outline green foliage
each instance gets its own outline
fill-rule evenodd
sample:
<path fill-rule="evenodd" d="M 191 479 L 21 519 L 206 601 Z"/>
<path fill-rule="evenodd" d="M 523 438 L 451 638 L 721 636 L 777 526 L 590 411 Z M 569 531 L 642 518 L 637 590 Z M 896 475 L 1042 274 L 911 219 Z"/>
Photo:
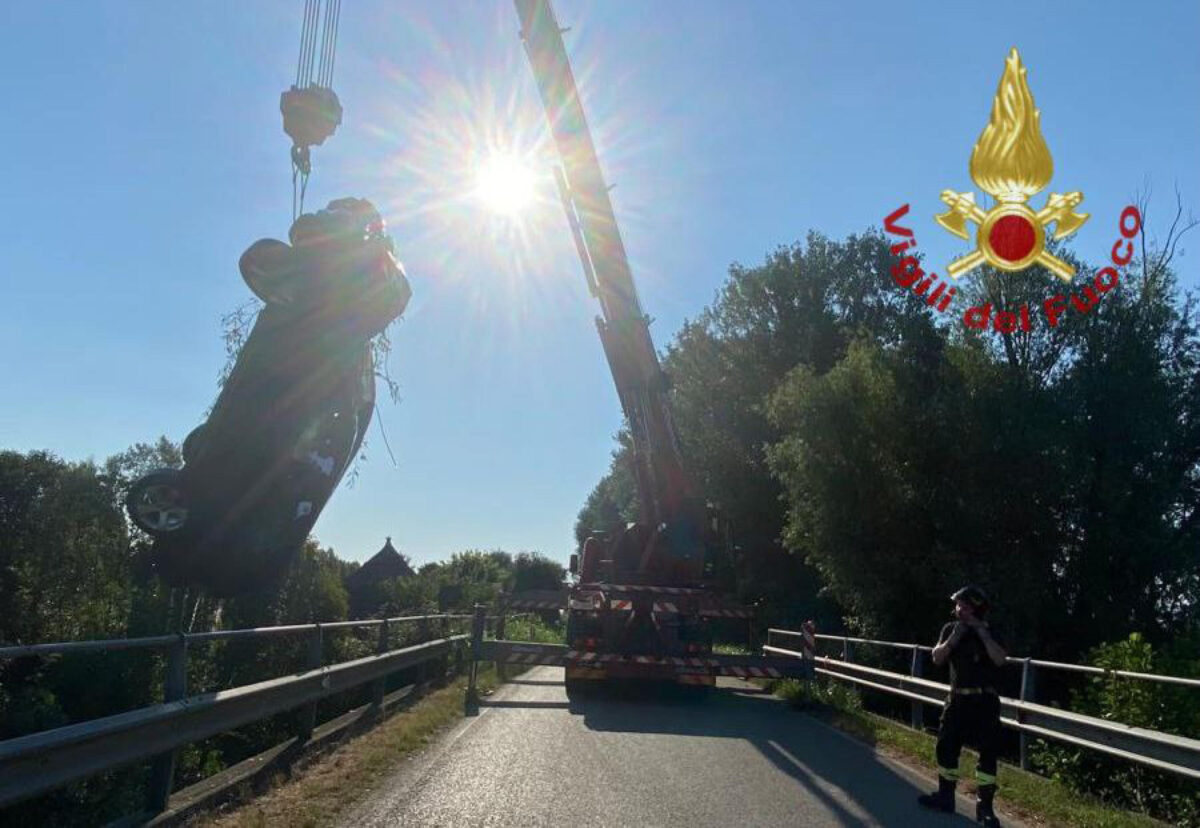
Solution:
<path fill-rule="evenodd" d="M 788 510 L 786 542 L 818 567 L 829 589 L 863 630 L 927 638 L 945 610 L 944 594 L 965 580 L 985 583 L 1000 607 L 1009 642 L 1050 656 L 1073 657 L 1085 646 L 1136 627 L 1158 637 L 1186 626 L 1197 605 L 1200 528 L 1195 520 L 1200 411 L 1200 341 L 1189 303 L 1174 300 L 1169 277 L 1134 274 L 1087 317 L 1076 313 L 1060 331 L 1030 335 L 957 335 L 890 345 L 873 338 L 859 339 L 833 369 L 822 375 L 800 364 L 776 390 L 767 409 L 784 436 L 767 451 L 772 471 L 785 487 Z M 987 298 L 987 273 L 979 297 Z"/>
<path fill-rule="evenodd" d="M 457 598 L 452 605 L 452 609 L 465 611 L 477 604 L 493 606 L 508 580 L 512 557 L 502 551 L 483 552 L 476 549 L 453 554 L 451 560 L 441 567 L 439 575 L 441 584 L 455 586 Z"/>
<path fill-rule="evenodd" d="M 513 560 L 513 572 L 510 591 L 515 593 L 535 589 L 558 589 L 565 583 L 566 570 L 561 564 L 535 552 L 522 552 L 517 554 Z"/>
<path fill-rule="evenodd" d="M 435 571 L 427 569 L 413 577 L 400 577 L 383 580 L 374 586 L 374 596 L 375 610 L 372 614 L 384 616 L 393 616 L 411 614 L 433 613 L 438 611 L 438 590 L 440 583 Z"/>
<path fill-rule="evenodd" d="M 179 447 L 162 437 L 154 443 L 140 443 L 100 464 L 67 462 L 48 453 L 0 451 L 0 643 L 24 643 L 121 637 L 344 620 L 349 612 L 346 578 L 357 568 L 310 538 L 278 583 L 267 591 L 217 600 L 196 589 L 168 588 L 157 579 L 149 556 L 151 541 L 127 523 L 122 504 L 131 483 L 150 470 L 183 465 Z M 148 649 L 58 655 L 0 661 L 0 740 L 146 706 L 162 699 L 166 660 L 162 652 Z M 436 611 L 439 594 L 455 594 L 452 610 L 467 611 L 476 602 L 494 605 L 500 594 L 515 589 L 553 588 L 563 582 L 563 566 L 539 554 L 469 551 L 421 568 L 417 576 L 375 583 L 371 614 L 400 615 Z M 187 688 L 193 694 L 230 688 L 297 672 L 307 666 L 307 643 L 302 637 L 283 636 L 266 639 L 220 640 L 189 646 Z M 26 824 L 97 824 L 139 810 L 147 781 L 147 765 L 100 775 L 18 806 L 11 814 Z M 180 749 L 175 778 L 177 788 L 192 784 L 293 735 L 294 717 L 282 714 Z M 378 629 L 327 632 L 323 643 L 325 664 L 375 653 Z M 365 700 L 360 691 L 322 701 L 320 716 L 328 719 Z M 393 646 L 415 642 L 420 631 L 415 623 L 389 631 Z M 561 640 L 561 632 L 535 619 L 536 640 Z"/>
<path fill-rule="evenodd" d="M 90 462 L 68 463 L 45 452 L 20 453 L 0 451 L 0 642 L 17 643 L 107 636 L 122 630 L 130 605 L 125 583 L 129 581 L 132 563 L 125 521 L 114 505 L 114 481 Z"/>
<path fill-rule="evenodd" d="M 762 608 L 767 623 L 791 623 L 812 615 L 825 630 L 844 622 L 856 630 L 927 641 L 947 615 L 946 595 L 966 580 L 982 582 L 1002 609 L 994 620 L 1010 647 L 1064 659 L 1135 627 L 1158 639 L 1188 627 L 1200 602 L 1200 339 L 1191 300 L 1179 295 L 1162 257 L 1131 268 L 1089 315 L 1072 310 L 1052 329 L 1037 310 L 1052 278 L 1035 271 L 1020 279 L 984 269 L 964 291 L 969 302 L 1034 306 L 1034 330 L 1006 335 L 965 331 L 957 320 L 939 329 L 924 303 L 891 283 L 888 241 L 870 232 L 837 243 L 811 233 L 805 244 L 777 250 L 758 268 L 735 266 L 713 304 L 680 331 L 664 358 L 680 440 L 700 493 L 718 504 L 733 528 L 739 597 Z M 636 502 L 627 440 L 620 440 L 609 472 L 592 491 L 575 527 L 578 542 L 595 529 L 612 531 L 634 516 Z M 1088 266 L 1078 261 L 1080 284 L 1090 279 Z"/>
<path fill-rule="evenodd" d="M 889 280 L 890 256 L 886 239 L 874 232 L 838 243 L 812 232 L 804 243 L 776 250 L 757 268 L 734 265 L 715 302 L 694 321 L 687 322 L 667 351 L 663 365 L 671 380 L 673 413 L 687 464 L 703 497 L 718 504 L 731 529 L 737 550 L 735 572 L 742 601 L 760 604 L 769 623 L 794 623 L 814 615 L 827 627 L 839 621 L 840 610 L 821 593 L 822 582 L 816 569 L 781 542 L 787 515 L 782 484 L 769 470 L 766 448 L 783 437 L 785 429 L 768 416 L 768 401 L 781 382 L 800 365 L 819 377 L 838 364 L 858 336 L 869 335 L 887 344 L 933 337 L 932 321 L 924 305 L 901 291 L 878 289 Z M 575 530 L 581 542 L 590 528 L 606 528 L 633 517 L 635 500 L 627 440 L 621 441 L 611 469 L 590 496 Z"/>
<path fill-rule="evenodd" d="M 548 623 L 545 619 L 534 613 L 527 613 L 516 616 L 507 617 L 504 639 L 527 642 L 554 644 L 565 644 L 565 625 L 558 623 Z"/>
<path fill-rule="evenodd" d="M 577 547 L 580 551 L 585 541 L 594 532 L 605 533 L 614 539 L 627 524 L 637 519 L 637 495 L 628 432 L 622 431 L 617 437 L 620 447 L 613 455 L 609 470 L 589 495 L 577 518 L 574 530 Z"/>
<path fill-rule="evenodd" d="M 1090 793 L 1118 807 L 1129 808 L 1181 826 L 1200 826 L 1200 783 L 1186 781 L 1177 776 L 1075 748 L 1038 741 L 1034 758 L 1044 773 L 1076 790 Z M 1085 686 L 1071 695 L 1071 710 L 1139 727 L 1193 737 L 1200 732 L 1200 712 L 1195 689 L 1107 675 L 1089 678 Z M 1200 636 L 1180 639 L 1157 651 L 1137 632 L 1125 639 L 1093 648 L 1089 654 L 1089 663 L 1107 670 L 1164 674 L 1200 678 Z"/>
<path fill-rule="evenodd" d="M 348 596 L 344 581 L 346 569 L 345 563 L 338 559 L 332 549 L 321 548 L 316 542 L 310 539 L 301 550 L 278 591 L 276 614 L 277 623 L 286 624 L 345 619 L 348 613 Z"/>
<path fill-rule="evenodd" d="M 468 550 L 452 555 L 450 561 L 424 564 L 413 577 L 389 579 L 374 585 L 373 607 L 366 615 L 399 615 L 423 612 L 471 612 L 476 603 L 497 608 L 502 594 L 534 589 L 553 589 L 563 585 L 565 570 L 562 565 L 536 552 L 521 552 L 515 555 L 499 550 L 488 551 Z"/>
<path fill-rule="evenodd" d="M 810 709 L 822 706 L 831 707 L 841 711 L 854 713 L 862 710 L 862 701 L 858 692 L 851 686 L 823 677 L 810 680 L 801 680 L 785 679 L 772 686 L 772 692 L 787 700 L 798 709 Z"/>

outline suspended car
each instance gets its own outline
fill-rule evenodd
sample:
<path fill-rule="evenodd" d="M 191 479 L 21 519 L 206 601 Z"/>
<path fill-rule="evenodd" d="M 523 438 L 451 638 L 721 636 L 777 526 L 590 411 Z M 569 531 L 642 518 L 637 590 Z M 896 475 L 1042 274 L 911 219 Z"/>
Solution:
<path fill-rule="evenodd" d="M 169 583 L 202 586 L 215 596 L 232 595 L 264 588 L 284 573 L 359 450 L 375 406 L 374 365 L 371 340 L 404 311 L 411 292 L 379 213 L 365 200 L 340 199 L 316 214 L 301 215 L 289 229 L 290 244 L 268 238 L 254 243 L 241 257 L 240 268 L 247 285 L 265 303 L 206 421 L 190 433 L 183 445 L 184 468 L 157 470 L 134 482 L 127 499 L 127 510 L 134 524 L 154 538 L 154 565 Z"/>

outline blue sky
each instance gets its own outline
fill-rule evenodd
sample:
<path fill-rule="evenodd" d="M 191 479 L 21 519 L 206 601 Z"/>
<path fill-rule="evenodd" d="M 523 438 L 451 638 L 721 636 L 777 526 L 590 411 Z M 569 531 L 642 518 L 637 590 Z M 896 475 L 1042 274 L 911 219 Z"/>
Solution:
<path fill-rule="evenodd" d="M 731 261 L 751 265 L 815 228 L 836 239 L 876 224 L 900 203 L 911 202 L 920 249 L 936 264 L 965 252 L 965 245 L 932 224 L 942 188 L 973 189 L 966 162 L 987 115 L 1008 48 L 1019 47 L 1056 167 L 1050 190 L 1082 189 L 1091 219 L 1073 245 L 1085 258 L 1100 259 L 1113 244 L 1119 212 L 1148 181 L 1154 190 L 1147 225 L 1162 232 L 1178 186 L 1187 204 L 1200 213 L 1200 4 L 1091 2 L 964 4 L 641 2 L 562 0 L 555 2 L 639 286 L 660 349 L 713 298 Z M 294 78 L 302 8 L 300 0 L 0 4 L 0 96 L 6 111 L 0 138 L 0 447 L 99 459 L 161 434 L 181 440 L 214 399 L 223 356 L 218 319 L 250 297 L 235 268 L 239 254 L 259 236 L 285 237 L 291 209 L 288 144 L 279 124 L 278 95 Z M 539 550 L 566 561 L 575 514 L 606 466 L 621 414 L 591 320 L 596 310 L 583 282 L 565 221 L 543 177 L 544 198 L 514 223 L 491 216 L 469 197 L 472 164 L 492 147 L 512 148 L 541 166 L 549 159 L 542 112 L 508 0 L 441 3 L 357 0 L 344 4 L 334 85 L 347 111 L 342 128 L 315 156 L 308 206 L 348 194 L 369 198 L 384 208 L 415 294 L 395 331 L 391 371 L 401 381 L 403 401 L 380 406 L 397 465 L 391 464 L 375 424 L 356 486 L 339 490 L 316 526 L 316 536 L 347 559 L 363 559 L 389 535 L 417 563 L 471 547 Z M 1185 285 L 1197 285 L 1197 257 L 1189 252 L 1178 262 Z"/>

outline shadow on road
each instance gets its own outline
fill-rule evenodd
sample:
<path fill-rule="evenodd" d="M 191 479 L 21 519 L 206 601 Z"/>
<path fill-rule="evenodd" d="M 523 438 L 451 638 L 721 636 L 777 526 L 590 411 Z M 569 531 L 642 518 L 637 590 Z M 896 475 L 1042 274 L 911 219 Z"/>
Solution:
<path fill-rule="evenodd" d="M 864 750 L 863 746 L 833 733 L 809 717 L 796 714 L 783 701 L 759 691 L 718 688 L 704 698 L 681 696 L 658 689 L 606 687 L 570 702 L 571 713 L 581 715 L 586 728 L 598 731 L 663 734 L 742 740 L 749 743 L 782 772 L 793 778 L 834 814 L 841 825 L 973 825 L 975 821 L 963 815 L 936 814 L 922 810 L 914 799 L 927 790 Z M 529 703 L 514 702 L 513 707 Z"/>

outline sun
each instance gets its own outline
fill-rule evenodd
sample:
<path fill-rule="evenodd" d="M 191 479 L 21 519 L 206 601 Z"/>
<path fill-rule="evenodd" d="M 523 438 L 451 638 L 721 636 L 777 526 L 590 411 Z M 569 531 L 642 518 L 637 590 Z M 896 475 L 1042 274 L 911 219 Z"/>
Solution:
<path fill-rule="evenodd" d="M 534 200 L 535 178 L 530 168 L 518 158 L 511 155 L 495 154 L 484 160 L 476 170 L 474 195 L 490 210 L 498 214 L 513 217 L 525 210 Z"/>

